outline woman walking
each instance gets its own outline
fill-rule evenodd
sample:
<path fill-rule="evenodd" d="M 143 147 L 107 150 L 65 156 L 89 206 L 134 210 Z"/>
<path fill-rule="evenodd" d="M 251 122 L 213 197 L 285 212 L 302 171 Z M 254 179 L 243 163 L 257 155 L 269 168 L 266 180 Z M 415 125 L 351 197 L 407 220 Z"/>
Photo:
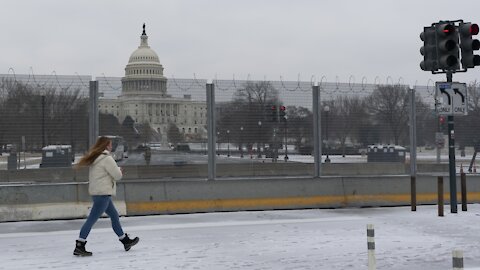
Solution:
<path fill-rule="evenodd" d="M 112 201 L 111 196 L 116 196 L 116 181 L 120 180 L 123 175 L 123 171 L 116 163 L 110 153 L 112 149 L 112 143 L 110 139 L 106 137 L 100 137 L 95 144 L 90 150 L 79 162 L 76 166 L 77 168 L 85 166 L 89 166 L 89 193 L 92 197 L 93 205 L 87 219 L 80 230 L 79 237 L 76 241 L 76 245 L 73 254 L 77 256 L 91 256 L 92 252 L 86 251 L 85 246 L 87 242 L 86 240 L 93 226 L 104 212 L 110 217 L 113 230 L 117 235 L 124 246 L 125 251 L 127 251 L 139 242 L 139 238 L 130 239 L 128 235 L 124 233 L 120 222 L 118 213 Z"/>

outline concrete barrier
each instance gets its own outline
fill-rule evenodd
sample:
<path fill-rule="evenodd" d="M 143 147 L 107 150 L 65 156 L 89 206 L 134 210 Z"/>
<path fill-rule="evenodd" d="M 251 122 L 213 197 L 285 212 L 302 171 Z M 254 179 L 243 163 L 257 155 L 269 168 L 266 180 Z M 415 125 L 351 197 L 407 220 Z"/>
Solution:
<path fill-rule="evenodd" d="M 119 182 L 115 202 L 124 215 L 137 215 L 249 210 L 284 209 L 346 207 L 410 205 L 410 176 L 406 175 L 392 176 L 359 177 L 351 176 L 314 178 L 310 177 L 267 178 L 253 177 L 246 179 L 231 179 L 208 181 L 201 179 L 177 180 L 153 179 L 127 179 Z M 87 182 L 71 182 L 69 183 L 47 183 L 25 184 L 14 183 L 0 185 L 0 221 L 39 220 L 47 219 L 84 218 L 91 203 L 87 191 Z M 420 175 L 417 178 L 417 204 L 435 204 L 437 197 L 436 176 Z M 480 175 L 468 175 L 467 180 L 469 202 L 480 202 Z M 449 185 L 445 185 L 445 199 L 449 198 Z"/>

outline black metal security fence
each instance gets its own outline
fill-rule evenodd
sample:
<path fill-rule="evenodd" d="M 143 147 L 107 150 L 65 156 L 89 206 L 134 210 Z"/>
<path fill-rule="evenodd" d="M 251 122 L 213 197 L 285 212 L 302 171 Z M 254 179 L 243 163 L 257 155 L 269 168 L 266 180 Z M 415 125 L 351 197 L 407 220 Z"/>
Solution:
<path fill-rule="evenodd" d="M 99 135 L 110 135 L 117 146 L 116 157 L 120 165 L 136 167 L 137 177 L 156 178 L 204 178 L 264 176 L 303 176 L 374 174 L 414 174 L 418 171 L 448 172 L 447 123 L 435 112 L 435 86 L 410 86 L 392 82 L 367 84 L 365 78 L 362 83 L 316 82 L 294 81 L 212 80 L 168 78 L 166 93 L 157 93 L 146 81 L 139 84 L 137 93 L 122 91 L 121 77 L 101 77 L 93 81 L 90 76 L 62 76 L 2 75 L 0 86 L 0 143 L 2 150 L 0 169 L 42 169 L 49 159 L 70 155 L 71 160 L 78 159 Z M 456 164 L 472 171 L 476 169 L 474 160 L 479 141 L 480 109 L 479 86 L 474 82 L 468 84 L 468 115 L 455 117 L 455 134 Z"/>

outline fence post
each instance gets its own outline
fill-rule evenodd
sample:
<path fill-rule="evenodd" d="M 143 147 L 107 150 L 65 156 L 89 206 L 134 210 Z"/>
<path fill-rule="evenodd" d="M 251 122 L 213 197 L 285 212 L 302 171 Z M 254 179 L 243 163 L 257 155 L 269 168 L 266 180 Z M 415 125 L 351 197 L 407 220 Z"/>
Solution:
<path fill-rule="evenodd" d="M 314 146 L 314 177 L 317 178 L 321 176 L 321 159 L 322 149 L 321 136 L 321 127 L 320 122 L 321 124 L 320 109 L 320 88 L 317 81 L 312 87 L 313 107 L 312 105 L 313 113 L 313 136 Z"/>
<path fill-rule="evenodd" d="M 368 257 L 368 270 L 376 270 L 376 265 L 375 250 L 374 231 L 374 225 L 372 224 L 368 224 L 367 227 L 367 237 Z"/>
<path fill-rule="evenodd" d="M 452 252 L 453 270 L 462 270 L 464 269 L 463 262 L 463 251 L 459 250 L 455 250 Z"/>
<path fill-rule="evenodd" d="M 415 176 L 411 176 L 411 211 L 416 211 L 416 178 Z"/>
<path fill-rule="evenodd" d="M 415 89 L 410 89 L 410 111 L 409 115 L 410 133 L 410 164 L 411 186 L 411 211 L 416 211 L 416 164 L 416 146 L 417 148 L 416 141 L 416 110 L 415 93 Z"/>
<path fill-rule="evenodd" d="M 438 184 L 437 186 L 438 198 L 438 216 L 444 216 L 444 191 L 443 176 L 438 176 L 437 180 Z"/>
<path fill-rule="evenodd" d="M 216 149 L 215 145 L 216 139 L 216 131 L 215 108 L 215 98 L 214 85 L 212 81 L 208 81 L 206 85 L 207 107 L 207 127 L 208 147 L 207 145 L 208 151 L 208 180 L 215 180 L 216 176 L 216 155 L 215 153 Z"/>
<path fill-rule="evenodd" d="M 88 148 L 89 148 L 94 145 L 98 137 L 99 133 L 99 124 L 98 101 L 98 81 L 90 81 L 89 88 L 89 144 Z"/>
<path fill-rule="evenodd" d="M 467 198 L 466 181 L 466 174 L 463 172 L 461 172 L 461 186 L 462 204 L 462 211 L 467 211 Z"/>

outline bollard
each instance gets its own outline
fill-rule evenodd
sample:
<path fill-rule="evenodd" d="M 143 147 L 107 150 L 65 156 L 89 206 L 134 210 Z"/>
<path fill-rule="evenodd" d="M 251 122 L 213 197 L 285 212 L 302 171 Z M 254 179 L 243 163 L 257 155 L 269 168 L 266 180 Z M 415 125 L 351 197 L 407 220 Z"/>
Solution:
<path fill-rule="evenodd" d="M 444 199 L 443 180 L 443 176 L 438 176 L 437 180 L 438 184 L 437 187 L 438 185 L 437 191 L 438 189 L 438 216 L 444 216 Z"/>
<path fill-rule="evenodd" d="M 415 176 L 411 176 L 411 211 L 416 211 L 416 178 Z"/>
<path fill-rule="evenodd" d="M 374 225 L 372 224 L 368 224 L 367 227 L 367 237 L 368 257 L 368 270 L 376 270 L 375 248 L 374 233 Z"/>
<path fill-rule="evenodd" d="M 463 251 L 459 250 L 455 250 L 452 252 L 453 258 L 452 257 L 453 264 L 453 270 L 463 270 Z"/>
<path fill-rule="evenodd" d="M 462 172 L 461 175 L 461 191 L 462 199 L 461 197 L 462 203 L 462 211 L 467 211 L 467 198 L 466 181 L 466 174 Z"/>

